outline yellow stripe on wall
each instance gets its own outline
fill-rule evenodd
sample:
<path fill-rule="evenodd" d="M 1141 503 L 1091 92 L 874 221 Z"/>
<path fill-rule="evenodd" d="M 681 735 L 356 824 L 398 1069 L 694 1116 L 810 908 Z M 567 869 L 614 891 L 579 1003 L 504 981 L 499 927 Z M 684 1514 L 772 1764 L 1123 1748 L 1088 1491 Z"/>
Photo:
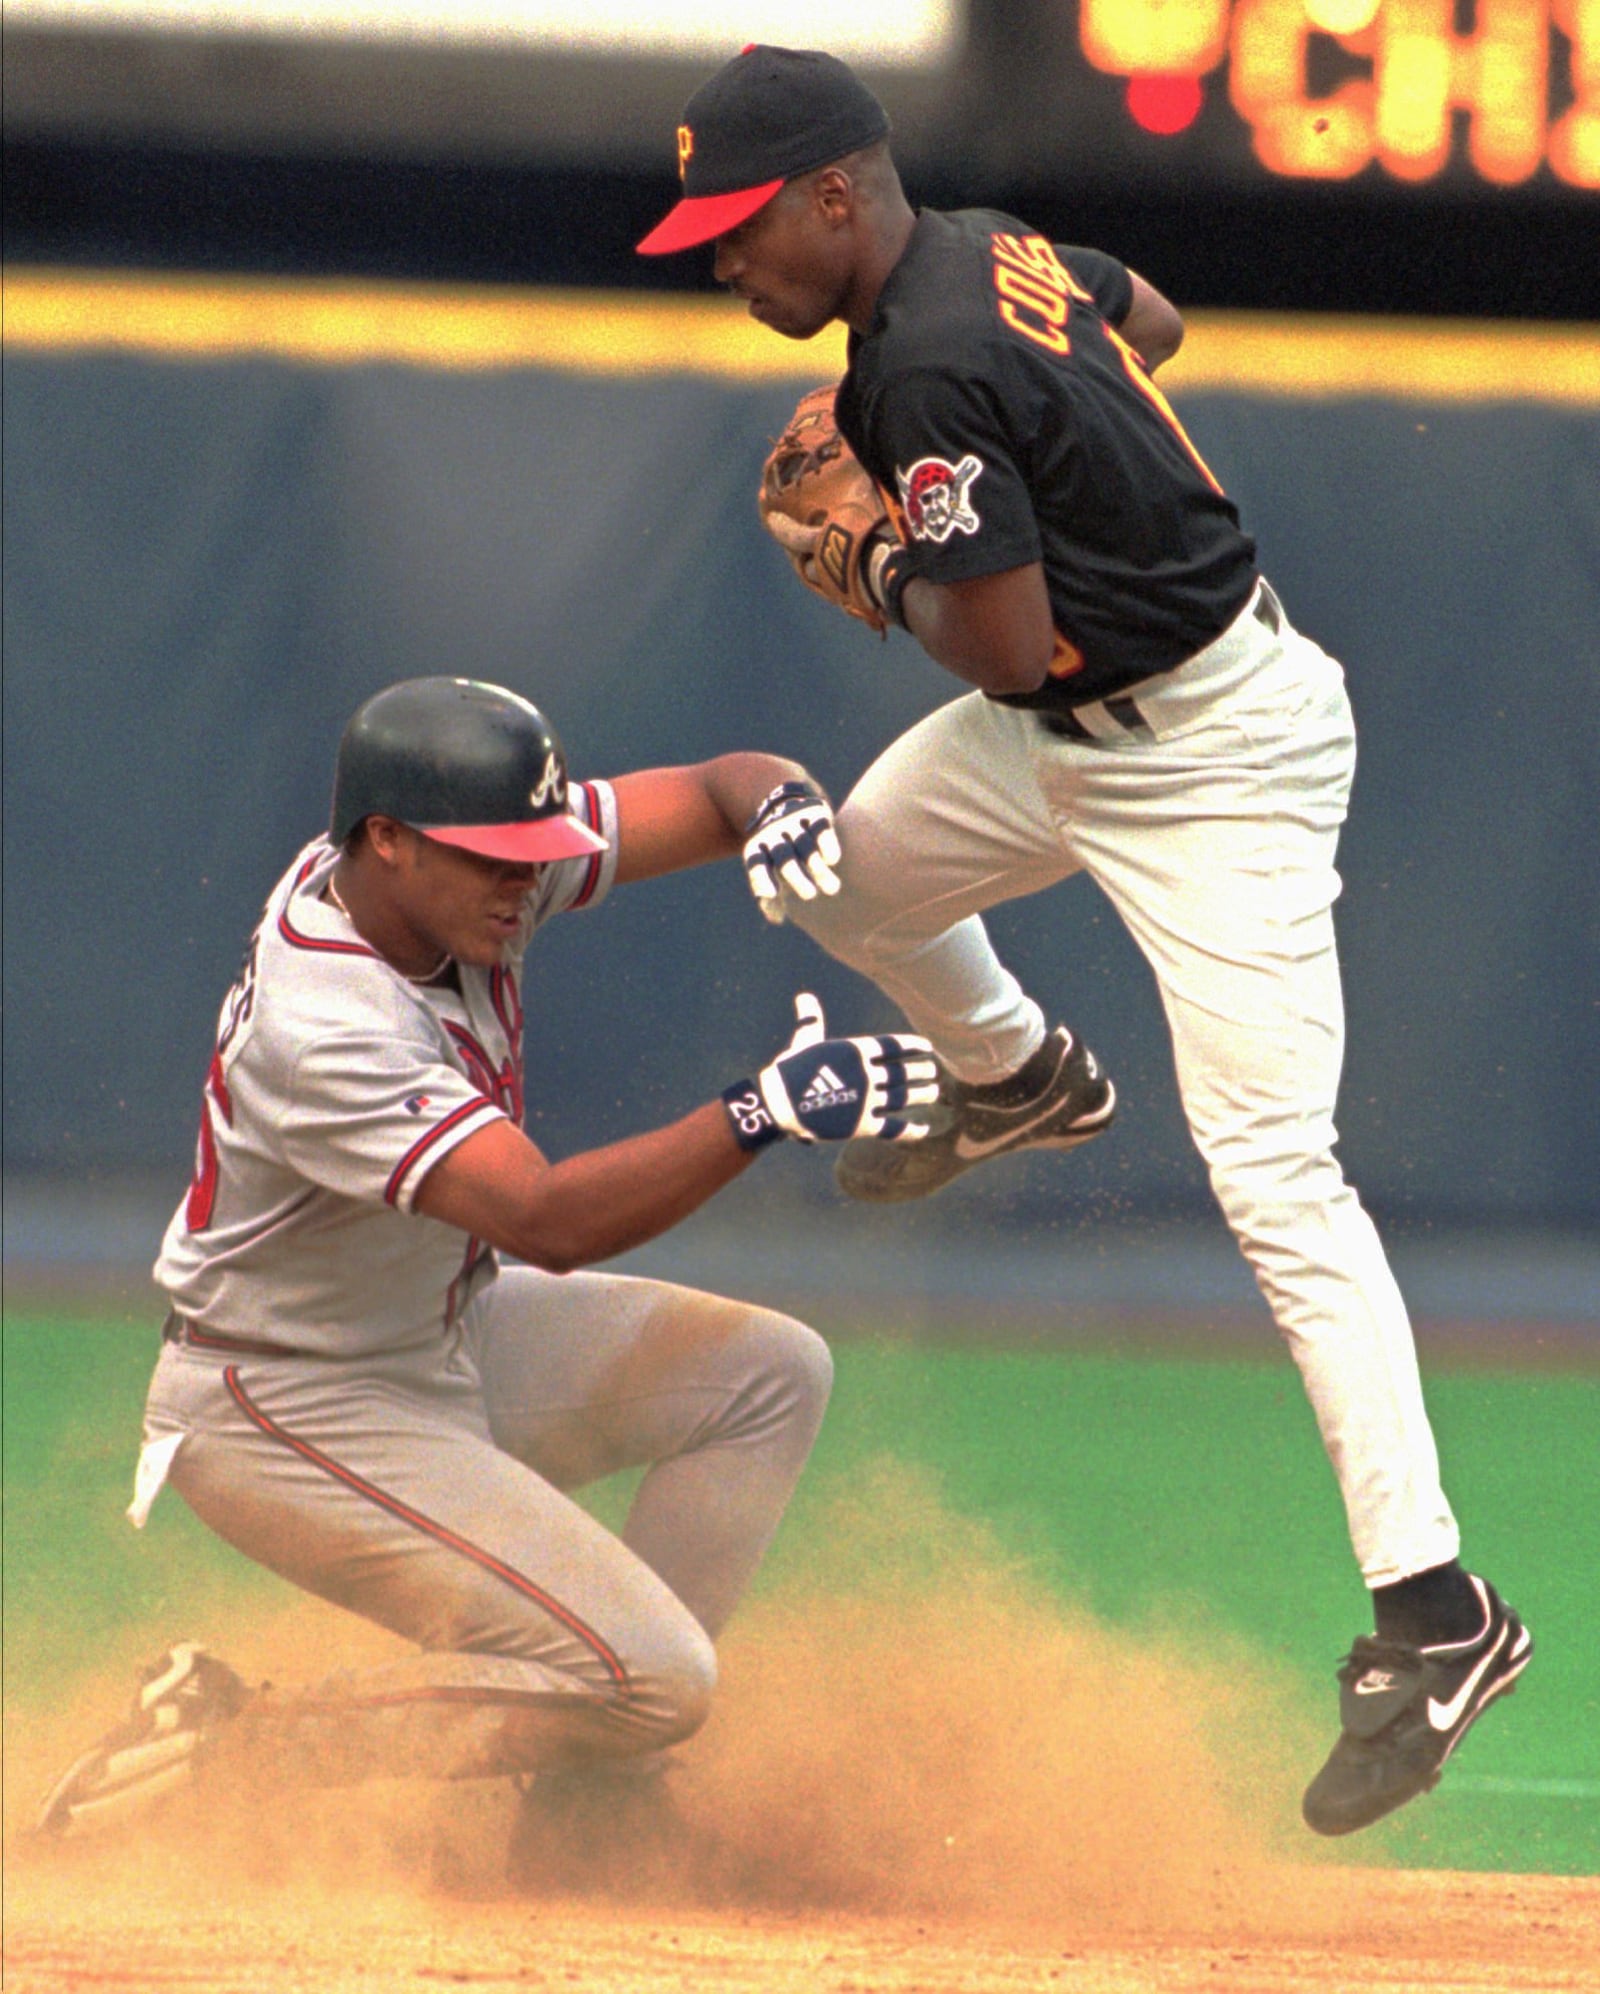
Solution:
<path fill-rule="evenodd" d="M 478 370 L 525 367 L 610 375 L 697 374 L 736 380 L 821 380 L 843 371 L 844 335 L 838 326 L 799 346 L 753 323 L 735 301 L 713 297 L 292 279 L 135 275 L 14 267 L 1 272 L 5 347 L 60 352 L 124 351 L 174 359 L 268 357 L 326 365 L 385 362 L 429 368 Z M 1600 326 L 1326 317 L 1198 311 L 1186 314 L 1189 338 L 1161 376 L 1174 390 L 1225 389 L 1297 398 L 1369 395 L 1436 400 L 1522 399 L 1600 407 Z"/>

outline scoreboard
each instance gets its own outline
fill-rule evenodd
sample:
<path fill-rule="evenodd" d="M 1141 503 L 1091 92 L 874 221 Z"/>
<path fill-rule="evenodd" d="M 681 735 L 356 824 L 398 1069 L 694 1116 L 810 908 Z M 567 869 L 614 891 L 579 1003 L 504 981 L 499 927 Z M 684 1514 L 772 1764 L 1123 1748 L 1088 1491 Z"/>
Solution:
<path fill-rule="evenodd" d="M 1216 147 L 1234 154 L 1242 134 L 1257 167 L 1286 181 L 1341 181 L 1372 169 L 1400 184 L 1469 178 L 1499 188 L 1536 181 L 1583 190 L 1600 190 L 1600 0 L 1079 0 L 1075 12 L 1078 54 L 1092 72 L 1121 81 L 1127 125 L 1166 143 L 1173 168 L 1185 157 L 1203 172 Z M 1140 147 L 1141 163 L 1156 168 L 1155 148 Z"/>
<path fill-rule="evenodd" d="M 1600 295 L 1600 0 L 895 0 L 888 19 L 853 0 L 811 0 L 803 19 L 786 0 L 441 0 L 4 0 L 7 154 L 60 148 L 67 172 L 96 145 L 231 161 L 320 161 L 331 175 L 362 159 L 529 175 L 662 176 L 684 99 L 717 63 L 752 38 L 833 48 L 862 70 L 889 110 L 901 169 L 951 198 L 984 187 L 1136 199 L 1172 211 L 1264 192 L 1323 219 L 1339 214 L 1347 245 L 1367 226 L 1401 217 L 1424 253 L 1430 216 L 1492 217 L 1507 250 L 1521 251 L 1529 220 L 1563 231 L 1564 283 Z M 101 186 L 86 162 L 72 191 L 102 208 L 118 199 L 118 175 Z M 258 198 L 276 197 L 264 166 Z"/>

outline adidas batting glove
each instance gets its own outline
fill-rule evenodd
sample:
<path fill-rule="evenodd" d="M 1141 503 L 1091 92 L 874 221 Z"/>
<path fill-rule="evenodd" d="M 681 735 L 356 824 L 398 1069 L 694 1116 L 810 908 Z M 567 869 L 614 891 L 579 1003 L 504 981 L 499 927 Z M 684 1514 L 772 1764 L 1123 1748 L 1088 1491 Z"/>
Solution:
<path fill-rule="evenodd" d="M 722 1098 L 737 1140 L 742 1148 L 755 1149 L 789 1134 L 803 1141 L 844 1141 L 861 1134 L 891 1140 L 919 1140 L 928 1132 L 925 1124 L 904 1119 L 902 1110 L 931 1105 L 938 1097 L 937 1069 L 928 1040 L 915 1034 L 892 1033 L 843 1039 L 826 1037 L 822 1008 L 814 994 L 800 993 L 795 1000 L 798 1027 L 789 1045 L 755 1079 L 725 1090 Z"/>
<path fill-rule="evenodd" d="M 841 849 L 828 799 L 813 784 L 789 780 L 773 789 L 759 806 L 746 829 L 743 860 L 751 890 L 765 916 L 776 924 L 784 921 L 783 888 L 787 888 L 803 901 L 838 893 L 841 884 L 833 868 L 840 862 Z"/>

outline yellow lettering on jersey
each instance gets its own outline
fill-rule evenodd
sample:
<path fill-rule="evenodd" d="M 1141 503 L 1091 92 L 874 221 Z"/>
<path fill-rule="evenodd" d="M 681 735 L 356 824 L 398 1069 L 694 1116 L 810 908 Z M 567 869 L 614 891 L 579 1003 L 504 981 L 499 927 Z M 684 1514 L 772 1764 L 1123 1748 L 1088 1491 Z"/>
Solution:
<path fill-rule="evenodd" d="M 681 182 L 686 176 L 687 166 L 693 154 L 694 144 L 693 131 L 686 123 L 677 128 L 677 145 L 678 167 Z"/>
<path fill-rule="evenodd" d="M 1205 463 L 1164 394 L 1146 370 L 1139 356 L 1118 331 L 1107 322 L 1101 321 L 1105 334 L 1119 352 L 1125 369 L 1134 386 L 1148 399 L 1173 431 L 1198 470 L 1214 491 L 1223 496 L 1223 488 Z"/>
<path fill-rule="evenodd" d="M 1071 349 L 1066 326 L 1071 300 L 1093 301 L 1062 265 L 1051 244 L 1039 235 L 1022 238 L 999 232 L 991 237 L 993 282 L 1000 297 L 1000 316 L 1009 327 L 1049 351 L 1065 356 Z"/>

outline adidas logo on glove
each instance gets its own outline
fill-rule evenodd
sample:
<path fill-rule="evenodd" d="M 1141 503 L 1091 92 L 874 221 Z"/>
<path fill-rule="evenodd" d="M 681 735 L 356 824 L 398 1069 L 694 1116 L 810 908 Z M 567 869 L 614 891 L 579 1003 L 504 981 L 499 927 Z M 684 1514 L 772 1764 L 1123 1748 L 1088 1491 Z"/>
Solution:
<path fill-rule="evenodd" d="M 904 1120 L 903 1110 L 931 1106 L 938 1098 L 937 1068 L 927 1039 L 908 1033 L 886 1033 L 843 1038 L 827 1037 L 820 1001 L 811 993 L 799 993 L 795 998 L 796 1031 L 789 1045 L 752 1080 L 741 1081 L 724 1090 L 721 1098 L 738 1146 L 752 1151 L 790 1134 L 804 1141 L 847 1141 L 858 1135 L 882 1136 L 892 1141 L 922 1139 L 927 1124 Z"/>
<path fill-rule="evenodd" d="M 848 1106 L 860 1098 L 860 1089 L 848 1085 L 831 1066 L 825 1065 L 820 1068 L 795 1104 L 797 1114 L 803 1118 L 833 1108 Z"/>

